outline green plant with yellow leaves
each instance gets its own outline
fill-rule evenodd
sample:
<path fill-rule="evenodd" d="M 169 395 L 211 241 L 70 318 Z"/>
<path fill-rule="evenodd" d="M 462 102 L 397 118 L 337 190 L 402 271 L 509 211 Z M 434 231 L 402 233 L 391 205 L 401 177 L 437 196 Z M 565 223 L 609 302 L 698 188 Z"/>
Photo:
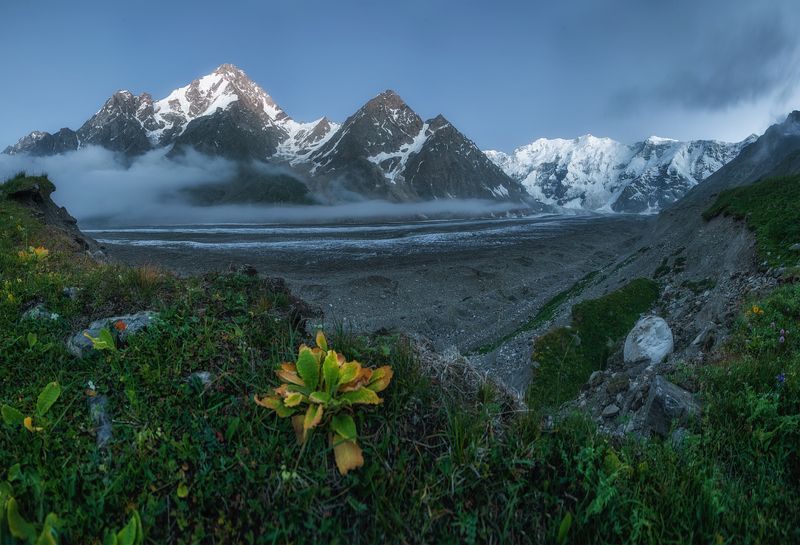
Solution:
<path fill-rule="evenodd" d="M 356 361 L 347 361 L 344 355 L 329 348 L 324 332 L 319 331 L 316 336 L 316 349 L 301 344 L 296 362 L 284 362 L 276 373 L 283 383 L 270 394 L 263 397 L 255 396 L 255 403 L 272 410 L 281 418 L 292 417 L 292 422 L 298 441 L 304 445 L 314 428 L 327 427 L 338 470 L 342 475 L 364 464 L 363 453 L 357 442 L 356 426 L 351 413 L 355 405 L 378 405 L 384 401 L 377 394 L 387 388 L 393 376 L 392 367 L 366 368 Z"/>
<path fill-rule="evenodd" d="M 61 395 L 61 386 L 56 382 L 51 382 L 44 387 L 37 397 L 35 416 L 26 416 L 21 411 L 10 405 L 1 405 L 0 412 L 3 422 L 7 425 L 14 427 L 22 425 L 30 432 L 41 432 L 44 428 L 38 424 L 45 422 L 45 416 L 53 405 Z"/>
<path fill-rule="evenodd" d="M 49 256 L 49 250 L 42 246 L 34 247 L 30 246 L 27 250 L 20 250 L 17 255 L 22 262 L 37 261 L 41 261 L 45 259 Z"/>

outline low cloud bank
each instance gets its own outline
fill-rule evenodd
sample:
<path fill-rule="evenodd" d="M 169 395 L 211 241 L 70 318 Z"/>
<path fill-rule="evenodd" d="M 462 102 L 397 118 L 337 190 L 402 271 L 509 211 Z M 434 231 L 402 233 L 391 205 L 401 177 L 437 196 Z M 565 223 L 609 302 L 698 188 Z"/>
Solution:
<path fill-rule="evenodd" d="M 210 223 L 305 223 L 350 221 L 403 217 L 466 216 L 500 214 L 520 207 L 514 204 L 479 200 L 444 200 L 416 203 L 392 203 L 384 201 L 360 201 L 329 205 L 311 205 L 307 206 L 249 205 L 194 206 L 186 203 L 182 194 L 186 189 L 233 179 L 239 170 L 236 163 L 220 158 L 211 158 L 192 151 L 178 159 L 167 159 L 163 150 L 152 151 L 126 164 L 114 153 L 99 147 L 90 147 L 58 156 L 38 157 L 0 155 L 0 180 L 8 179 L 21 170 L 31 174 L 47 174 L 57 187 L 53 197 L 55 202 L 63 206 L 84 225 L 132 225 Z M 275 167 L 261 164 L 260 169 Z"/>

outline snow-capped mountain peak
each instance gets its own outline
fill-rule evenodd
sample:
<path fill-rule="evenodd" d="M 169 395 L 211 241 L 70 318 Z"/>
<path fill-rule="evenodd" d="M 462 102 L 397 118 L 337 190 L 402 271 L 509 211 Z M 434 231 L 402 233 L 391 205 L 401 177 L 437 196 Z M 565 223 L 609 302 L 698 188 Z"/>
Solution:
<path fill-rule="evenodd" d="M 225 110 L 235 103 L 256 114 L 269 124 L 280 124 L 291 120 L 287 113 L 258 85 L 249 78 L 244 71 L 231 64 L 222 64 L 211 73 L 193 81 L 188 85 L 174 90 L 166 97 L 154 103 L 153 113 L 158 129 L 150 132 L 149 136 L 154 143 L 167 143 L 179 135 L 192 120 L 213 114 L 219 109 Z"/>
<path fill-rule="evenodd" d="M 704 140 L 685 142 L 654 136 L 630 145 L 623 144 L 612 139 L 585 135 L 574 139 L 538 139 L 507 154 L 499 151 L 486 151 L 487 156 L 513 178 L 521 182 L 532 196 L 545 203 L 571 208 L 644 213 L 651 213 L 674 201 L 736 156 L 753 139 L 749 138 L 737 144 Z"/>

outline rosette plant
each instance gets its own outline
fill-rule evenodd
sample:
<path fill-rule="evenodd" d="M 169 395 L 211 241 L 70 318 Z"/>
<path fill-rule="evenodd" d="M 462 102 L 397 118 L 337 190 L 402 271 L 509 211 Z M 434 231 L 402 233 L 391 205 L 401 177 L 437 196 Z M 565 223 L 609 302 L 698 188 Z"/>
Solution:
<path fill-rule="evenodd" d="M 327 429 L 338 470 L 342 475 L 364 464 L 363 453 L 357 442 L 357 432 L 352 413 L 356 405 L 378 405 L 383 401 L 377 394 L 388 387 L 393 375 L 391 366 L 373 368 L 363 367 L 358 361 L 347 361 L 344 355 L 329 349 L 325 334 L 320 330 L 316 336 L 316 349 L 301 344 L 296 362 L 284 362 L 276 373 L 283 383 L 269 394 L 263 397 L 255 396 L 255 403 L 274 411 L 281 418 L 290 417 L 299 443 L 304 444 L 315 428 Z"/>

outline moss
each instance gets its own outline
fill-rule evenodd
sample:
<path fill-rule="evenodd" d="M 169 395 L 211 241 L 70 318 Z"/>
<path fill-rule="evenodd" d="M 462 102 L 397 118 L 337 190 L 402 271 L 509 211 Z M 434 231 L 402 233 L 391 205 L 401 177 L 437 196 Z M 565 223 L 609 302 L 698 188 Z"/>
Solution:
<path fill-rule="evenodd" d="M 658 285 L 651 280 L 640 278 L 632 281 L 625 286 L 603 297 L 582 302 L 572 308 L 572 326 L 554 329 L 537 339 L 533 359 L 537 364 L 527 395 L 528 405 L 538 410 L 553 407 L 575 397 L 592 372 L 603 368 L 608 357 L 615 346 L 631 329 L 641 314 L 653 306 L 659 295 Z"/>
<path fill-rule="evenodd" d="M 664 257 L 659 265 L 655 270 L 653 274 L 653 278 L 657 279 L 670 273 L 671 269 L 668 263 L 669 259 L 668 257 Z"/>
<path fill-rule="evenodd" d="M 0 192 L 4 197 L 12 194 L 37 188 L 43 197 L 47 197 L 55 191 L 55 186 L 46 175 L 40 176 L 28 176 L 23 171 L 4 182 L 0 187 Z"/>

